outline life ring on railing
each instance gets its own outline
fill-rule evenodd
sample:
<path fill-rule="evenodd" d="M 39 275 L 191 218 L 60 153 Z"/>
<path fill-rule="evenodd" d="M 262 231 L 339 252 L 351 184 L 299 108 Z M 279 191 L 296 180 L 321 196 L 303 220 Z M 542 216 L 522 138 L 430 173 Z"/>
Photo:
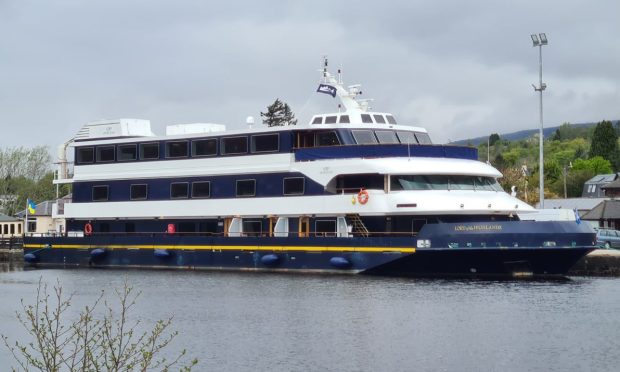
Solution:
<path fill-rule="evenodd" d="M 92 235 L 93 229 L 91 223 L 86 223 L 84 227 L 84 231 L 85 235 L 89 236 Z"/>
<path fill-rule="evenodd" d="M 369 199 L 369 195 L 368 191 L 365 190 L 361 188 L 357 196 L 358 202 L 363 205 L 367 203 Z"/>

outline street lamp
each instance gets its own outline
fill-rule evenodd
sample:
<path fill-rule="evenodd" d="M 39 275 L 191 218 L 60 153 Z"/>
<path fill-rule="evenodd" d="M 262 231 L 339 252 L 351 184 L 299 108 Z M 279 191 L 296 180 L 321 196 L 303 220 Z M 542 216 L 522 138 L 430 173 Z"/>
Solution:
<path fill-rule="evenodd" d="M 546 84 L 542 82 L 542 46 L 549 44 L 545 33 L 541 33 L 537 35 L 533 33 L 531 36 L 534 47 L 539 47 L 539 86 L 532 85 L 535 91 L 540 93 L 540 118 L 539 141 L 539 181 L 539 191 L 540 209 L 544 209 L 544 166 L 543 143 L 543 91 L 547 88 Z"/>

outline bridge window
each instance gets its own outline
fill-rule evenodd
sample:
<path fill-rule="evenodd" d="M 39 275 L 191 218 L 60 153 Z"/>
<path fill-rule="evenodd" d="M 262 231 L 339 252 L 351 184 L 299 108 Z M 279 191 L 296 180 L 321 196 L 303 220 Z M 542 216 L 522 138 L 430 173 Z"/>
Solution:
<path fill-rule="evenodd" d="M 383 115 L 375 114 L 373 116 L 375 120 L 376 123 L 384 124 L 386 123 L 385 119 Z"/>
<path fill-rule="evenodd" d="M 313 119 L 312 124 L 322 124 L 323 117 L 322 116 L 318 116 Z"/>
<path fill-rule="evenodd" d="M 377 140 L 374 135 L 372 131 L 368 130 L 354 130 L 353 129 L 352 134 L 357 144 L 376 144 Z"/>
<path fill-rule="evenodd" d="M 366 123 L 369 124 L 373 123 L 371 116 L 372 115 L 366 114 L 361 114 L 362 123 Z"/>
<path fill-rule="evenodd" d="M 113 146 L 98 146 L 96 149 L 96 161 L 99 162 L 113 162 L 115 159 L 115 146 L 111 145 Z"/>
<path fill-rule="evenodd" d="M 209 198 L 210 196 L 210 182 L 208 181 L 204 181 L 200 182 L 193 182 L 192 185 L 192 198 Z"/>
<path fill-rule="evenodd" d="M 77 163 L 79 164 L 92 163 L 94 162 L 94 148 L 92 147 L 79 147 L 81 148 L 77 148 Z"/>
<path fill-rule="evenodd" d="M 159 143 L 157 142 L 154 142 L 150 143 L 140 143 L 139 145 L 140 159 L 146 160 L 159 159 Z"/>
<path fill-rule="evenodd" d="M 389 124 L 397 124 L 397 123 L 394 117 L 392 116 L 394 115 L 386 115 L 386 118 Z"/>
<path fill-rule="evenodd" d="M 188 198 L 188 183 L 186 182 L 179 182 L 177 183 L 171 183 L 170 190 L 170 197 L 173 199 L 183 199 Z"/>
<path fill-rule="evenodd" d="M 147 198 L 147 184 L 134 184 L 130 186 L 130 199 L 133 200 L 146 200 Z"/>
<path fill-rule="evenodd" d="M 335 124 L 337 120 L 337 116 L 327 116 L 325 119 L 325 124 Z"/>
<path fill-rule="evenodd" d="M 279 151 L 279 134 L 254 135 L 251 138 L 251 149 L 252 153 L 269 152 L 275 152 Z"/>
<path fill-rule="evenodd" d="M 343 123 L 346 124 L 350 123 L 350 119 L 348 115 L 341 115 L 339 118 L 339 123 Z"/>
<path fill-rule="evenodd" d="M 315 142 L 316 146 L 331 146 L 340 145 L 340 142 L 337 135 L 335 131 L 332 131 L 328 132 L 319 132 L 315 134 Z"/>
<path fill-rule="evenodd" d="M 119 161 L 127 161 L 136 160 L 137 158 L 137 146 L 134 144 L 131 144 L 127 145 L 119 145 L 117 151 L 117 157 Z"/>
<path fill-rule="evenodd" d="M 432 142 L 428 134 L 426 133 L 419 132 L 415 132 L 415 135 L 417 139 L 420 144 L 432 144 Z"/>
<path fill-rule="evenodd" d="M 92 189 L 92 200 L 95 201 L 107 201 L 109 196 L 109 187 L 106 185 L 99 185 L 97 186 L 93 186 Z"/>
<path fill-rule="evenodd" d="M 399 142 L 398 138 L 396 136 L 395 132 L 391 131 L 375 131 L 375 134 L 378 139 L 379 143 L 384 144 L 398 144 Z"/>
<path fill-rule="evenodd" d="M 284 178 L 283 183 L 283 195 L 304 195 L 304 191 L 305 177 L 292 177 L 290 178 Z"/>
<path fill-rule="evenodd" d="M 188 141 L 174 141 L 170 142 L 166 142 L 166 158 L 182 158 L 188 156 Z"/>
<path fill-rule="evenodd" d="M 213 156 L 217 155 L 217 139 L 204 139 L 202 140 L 196 140 L 192 141 L 191 146 L 192 150 L 191 154 L 193 157 L 208 156 Z"/>
<path fill-rule="evenodd" d="M 248 152 L 248 138 L 245 136 L 238 137 L 231 137 L 222 139 L 222 155 L 237 154 L 243 154 Z"/>
<path fill-rule="evenodd" d="M 252 179 L 247 179 L 249 180 L 237 180 L 236 183 L 236 196 L 239 197 L 248 197 L 255 196 L 256 192 L 256 180 Z"/>
<path fill-rule="evenodd" d="M 476 190 L 499 191 L 503 191 L 497 180 L 491 177 L 458 175 L 394 175 L 390 177 L 390 185 L 392 191 L 407 190 Z"/>
<path fill-rule="evenodd" d="M 417 144 L 418 142 L 413 132 L 403 131 L 396 131 L 398 138 L 402 144 Z"/>

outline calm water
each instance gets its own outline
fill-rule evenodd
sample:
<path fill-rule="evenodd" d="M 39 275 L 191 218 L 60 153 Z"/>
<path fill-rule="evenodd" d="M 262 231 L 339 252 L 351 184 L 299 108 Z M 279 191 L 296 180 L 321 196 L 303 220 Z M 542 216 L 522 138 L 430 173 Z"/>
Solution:
<path fill-rule="evenodd" d="M 36 270 L 0 272 L 1 303 L 0 308 L 0 333 L 22 339 L 25 334 L 14 321 L 20 298 L 32 302 L 39 278 L 52 286 L 58 278 L 66 291 L 76 292 L 75 305 L 91 303 L 102 289 L 121 288 L 125 279 L 142 292 L 134 314 L 146 323 L 174 315 L 173 327 L 181 333 L 172 346 L 176 351 L 185 348 L 201 362 L 196 370 L 225 371 L 618 371 L 620 364 L 620 279 L 577 278 L 567 281 L 472 281 L 401 279 L 388 278 L 196 272 L 84 270 Z M 0 349 L 0 366 L 13 365 L 6 349 Z"/>

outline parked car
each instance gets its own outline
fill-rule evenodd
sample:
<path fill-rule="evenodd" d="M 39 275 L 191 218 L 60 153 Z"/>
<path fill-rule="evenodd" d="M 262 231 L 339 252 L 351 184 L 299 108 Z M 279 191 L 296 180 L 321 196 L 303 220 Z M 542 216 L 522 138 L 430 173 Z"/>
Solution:
<path fill-rule="evenodd" d="M 611 248 L 620 249 L 620 231 L 616 230 L 606 229 L 599 229 L 597 233 L 597 245 L 607 249 Z"/>

